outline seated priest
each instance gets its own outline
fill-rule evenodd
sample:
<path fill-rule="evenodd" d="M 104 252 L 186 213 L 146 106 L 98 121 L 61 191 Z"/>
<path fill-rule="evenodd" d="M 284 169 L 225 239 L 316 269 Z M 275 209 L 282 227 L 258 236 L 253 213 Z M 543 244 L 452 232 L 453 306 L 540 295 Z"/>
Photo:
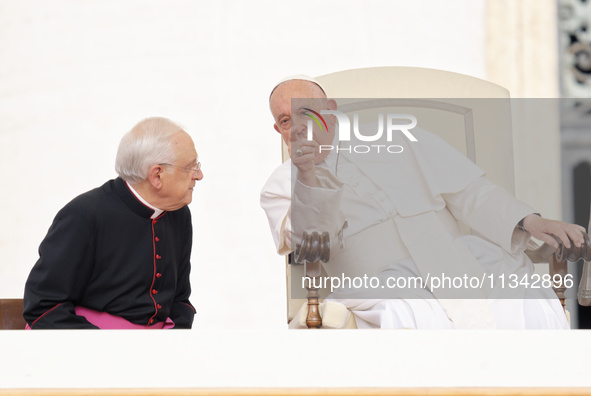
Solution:
<path fill-rule="evenodd" d="M 195 312 L 190 300 L 190 260 L 192 244 L 192 227 L 190 210 L 187 205 L 191 202 L 195 183 L 203 178 L 199 160 L 191 137 L 180 127 L 167 119 L 155 117 L 143 120 L 122 138 L 118 149 L 115 166 L 119 177 L 75 198 L 59 211 L 39 249 L 39 258 L 31 271 L 25 286 L 24 301 L 24 317 L 30 329 L 143 329 L 191 328 Z"/>
<path fill-rule="evenodd" d="M 353 313 L 358 328 L 398 328 L 443 329 L 453 328 L 564 329 L 570 327 L 560 303 L 550 286 L 540 289 L 509 285 L 508 280 L 533 277 L 533 264 L 524 253 L 528 240 L 533 236 L 555 247 L 562 241 L 566 247 L 583 245 L 583 227 L 543 218 L 536 211 L 484 177 L 484 171 L 435 135 L 419 128 L 412 129 L 412 135 L 399 133 L 389 137 L 389 144 L 403 148 L 394 153 L 357 154 L 350 148 L 356 141 L 338 141 L 336 102 L 327 98 L 325 91 L 317 81 L 307 76 L 297 76 L 284 80 L 274 87 L 269 99 L 276 130 L 281 134 L 289 149 L 291 158 L 273 172 L 261 192 L 261 204 L 267 215 L 278 253 L 289 254 L 301 240 L 304 231 L 328 232 L 331 239 L 330 259 L 324 266 L 332 291 L 327 300 L 342 303 Z M 479 235 L 463 235 L 457 223 L 466 224 Z M 321 113 L 326 124 L 307 121 Z M 298 327 L 302 323 L 294 319 L 289 326 Z M 367 279 L 375 282 L 368 286 Z"/>

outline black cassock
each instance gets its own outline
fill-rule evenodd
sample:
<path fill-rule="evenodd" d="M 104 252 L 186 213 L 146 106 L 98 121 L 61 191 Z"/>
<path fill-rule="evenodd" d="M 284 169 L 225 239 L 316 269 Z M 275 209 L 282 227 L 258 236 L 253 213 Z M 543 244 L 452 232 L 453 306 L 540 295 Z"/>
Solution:
<path fill-rule="evenodd" d="M 24 297 L 24 318 L 33 329 L 54 328 L 97 328 L 83 317 L 75 314 L 75 307 L 79 306 L 122 317 L 135 324 L 148 325 L 165 321 L 169 316 L 175 323 L 175 328 L 191 328 L 195 311 L 189 300 L 191 290 L 189 281 L 192 240 L 191 212 L 187 206 L 175 211 L 165 212 L 155 219 L 150 219 L 154 211 L 140 202 L 122 179 L 117 178 L 74 199 L 58 212 L 45 238 L 39 248 L 39 259 L 33 268 L 26 283 Z"/>

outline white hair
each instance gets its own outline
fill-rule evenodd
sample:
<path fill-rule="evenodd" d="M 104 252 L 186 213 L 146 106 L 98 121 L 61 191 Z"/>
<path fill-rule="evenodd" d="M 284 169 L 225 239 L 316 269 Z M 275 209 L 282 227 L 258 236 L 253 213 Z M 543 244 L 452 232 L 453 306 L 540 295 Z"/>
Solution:
<path fill-rule="evenodd" d="M 164 163 L 175 163 L 176 156 L 171 137 L 176 134 L 183 131 L 183 129 L 166 118 L 158 117 L 151 117 L 141 121 L 122 137 L 117 153 L 115 165 L 115 169 L 120 177 L 131 184 L 136 184 L 147 179 L 149 170 L 153 165 Z"/>

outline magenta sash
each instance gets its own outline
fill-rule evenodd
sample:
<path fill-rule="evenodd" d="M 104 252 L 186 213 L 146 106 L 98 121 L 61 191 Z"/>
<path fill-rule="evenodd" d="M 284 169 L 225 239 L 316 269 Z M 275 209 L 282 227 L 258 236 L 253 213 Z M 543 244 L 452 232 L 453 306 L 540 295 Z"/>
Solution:
<path fill-rule="evenodd" d="M 168 317 L 164 322 L 155 323 L 151 325 L 143 325 L 135 324 L 121 317 L 79 306 L 75 306 L 75 311 L 76 315 L 83 316 L 92 324 L 102 329 L 170 329 L 174 327 L 174 322 Z M 25 330 L 29 330 L 31 329 L 27 323 Z"/>

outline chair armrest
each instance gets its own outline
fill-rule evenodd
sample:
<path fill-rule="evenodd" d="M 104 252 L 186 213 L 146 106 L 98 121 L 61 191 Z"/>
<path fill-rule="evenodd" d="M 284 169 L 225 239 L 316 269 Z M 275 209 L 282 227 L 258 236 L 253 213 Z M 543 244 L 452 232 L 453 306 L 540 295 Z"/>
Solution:
<path fill-rule="evenodd" d="M 583 232 L 584 238 L 584 242 L 581 247 L 576 247 L 573 243 L 568 249 L 560 242 L 557 249 L 545 243 L 540 245 L 530 240 L 526 253 L 534 263 L 548 262 L 550 275 L 552 280 L 553 288 L 562 305 L 566 313 L 566 307 L 565 302 L 566 298 L 565 294 L 567 287 L 566 288 L 567 268 L 567 261 L 575 262 L 582 259 L 586 261 L 591 260 L 591 243 L 587 234 Z M 582 301 L 579 297 L 580 303 Z"/>
<path fill-rule="evenodd" d="M 551 255 L 555 253 L 557 261 L 563 261 L 567 260 L 573 262 L 575 262 L 582 259 L 586 261 L 591 260 L 591 242 L 588 235 L 583 231 L 584 241 L 581 247 L 577 247 L 571 244 L 571 248 L 567 248 L 559 241 L 559 248 L 557 249 L 547 244 L 548 243 L 539 244 L 531 240 L 528 243 L 525 253 L 531 259 L 533 263 L 544 263 L 549 261 Z"/>
<path fill-rule="evenodd" d="M 540 244 L 530 239 L 527 247 L 525 251 L 526 254 L 530 259 L 533 263 L 547 263 L 550 257 L 557 249 L 546 243 Z"/>

